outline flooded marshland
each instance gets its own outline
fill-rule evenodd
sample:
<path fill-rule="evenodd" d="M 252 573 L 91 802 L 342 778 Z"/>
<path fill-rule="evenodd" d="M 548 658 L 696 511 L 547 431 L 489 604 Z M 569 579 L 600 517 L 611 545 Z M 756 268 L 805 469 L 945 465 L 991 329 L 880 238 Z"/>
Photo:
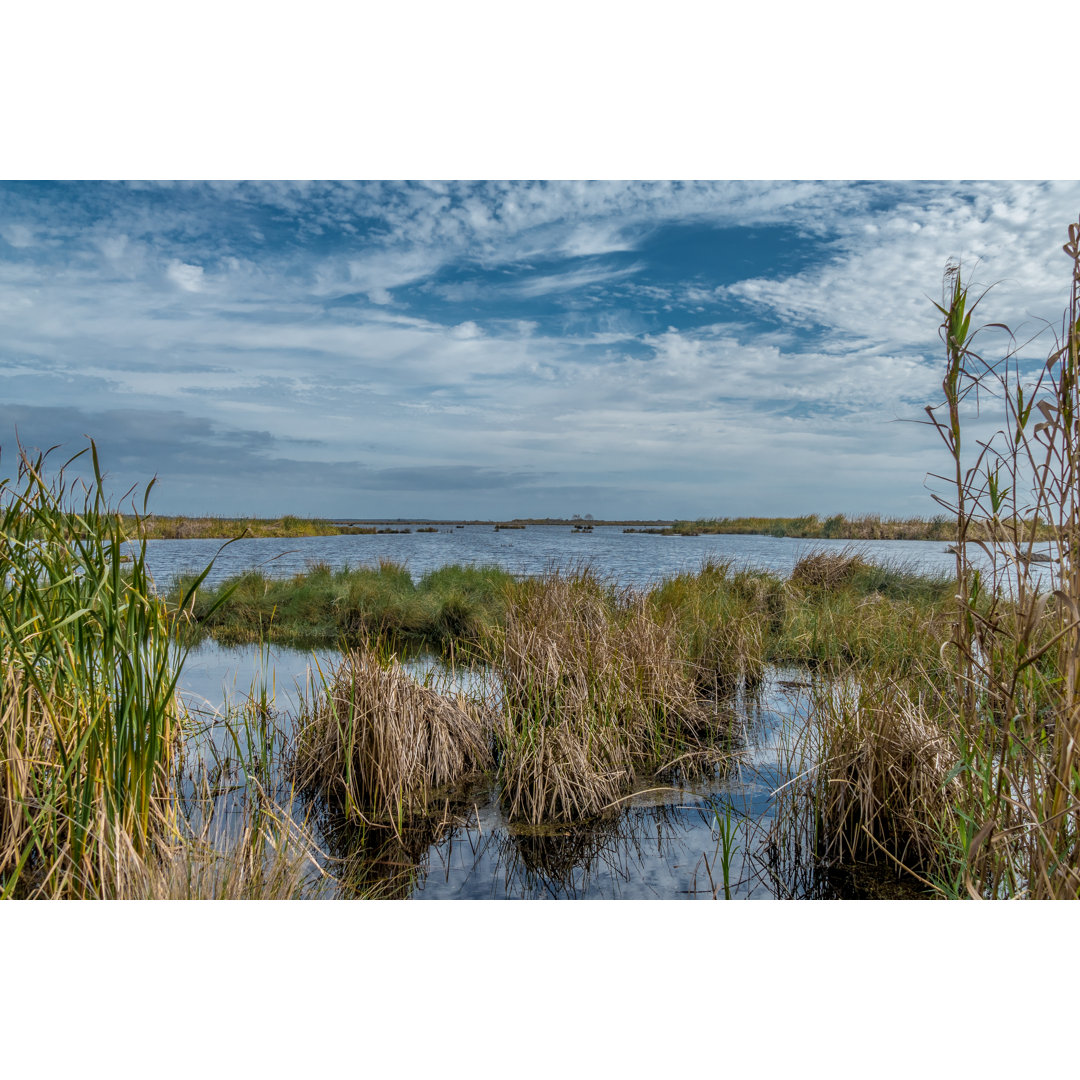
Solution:
<path fill-rule="evenodd" d="M 426 898 L 784 898 L 897 895 L 896 875 L 856 865 L 830 871 L 816 855 L 813 828 L 800 817 L 798 796 L 815 764 L 807 735 L 809 695 L 816 676 L 806 666 L 765 666 L 762 676 L 712 697 L 712 728 L 724 733 L 719 751 L 707 766 L 652 776 L 644 769 L 602 814 L 532 824 L 508 813 L 508 799 L 492 772 L 448 790 L 422 819 L 401 830 L 347 823 L 315 793 L 293 791 L 284 764 L 295 751 L 297 731 L 315 698 L 324 693 L 342 654 L 337 648 L 293 649 L 276 644 L 229 648 L 206 638 L 189 653 L 179 684 L 189 709 L 206 717 L 203 741 L 238 779 L 234 760 L 245 755 L 214 721 L 215 714 L 253 701 L 272 728 L 261 781 L 310 833 L 333 895 Z M 241 541 L 222 551 L 211 573 L 220 579 L 259 565 L 267 577 L 287 576 L 319 561 L 354 566 L 393 556 L 414 578 L 451 560 L 495 563 L 525 578 L 580 559 L 611 581 L 640 588 L 671 574 L 698 570 L 709 557 L 785 574 L 811 550 L 857 551 L 864 558 L 935 574 L 947 570 L 953 558 L 940 544 L 924 542 L 809 543 L 762 536 L 656 537 L 600 528 L 591 536 L 576 536 L 564 527 L 533 527 L 507 535 L 478 525 L 439 533 Z M 407 673 L 444 691 L 490 702 L 499 688 L 485 667 L 447 666 L 430 656 L 406 661 Z M 197 562 L 192 546 L 206 541 L 150 541 L 146 557 L 161 579 Z M 238 787 L 232 805 L 243 800 Z"/>
<path fill-rule="evenodd" d="M 779 818 L 789 809 L 783 793 L 797 783 L 807 764 L 800 748 L 810 678 L 804 669 L 771 669 L 759 689 L 717 704 L 730 733 L 722 758 L 710 767 L 671 781 L 642 781 L 609 812 L 583 822 L 531 824 L 509 821 L 497 782 L 485 777 L 450 790 L 432 813 L 397 836 L 385 828 L 362 829 L 338 820 L 319 799 L 292 798 L 292 817 L 311 832 L 322 868 L 335 880 L 325 895 L 426 899 L 722 899 L 821 898 L 866 895 L 873 884 L 854 885 L 849 869 L 842 878 L 814 865 L 809 837 L 804 851 L 799 837 Z M 244 702 L 271 701 L 281 760 L 287 757 L 301 709 L 341 657 L 335 650 L 304 651 L 279 647 L 225 648 L 208 639 L 191 651 L 185 664 L 180 688 L 186 705 L 211 733 L 215 713 Z M 450 669 L 431 656 L 409 660 L 406 666 L 415 678 L 472 695 L 490 693 L 489 674 L 474 668 Z M 288 782 L 279 760 L 262 780 L 282 804 L 288 802 Z M 208 737 L 222 759 L 234 753 L 220 735 Z M 233 803 L 241 797 L 242 770 L 234 769 Z M 868 881 L 882 876 L 867 869 Z"/>

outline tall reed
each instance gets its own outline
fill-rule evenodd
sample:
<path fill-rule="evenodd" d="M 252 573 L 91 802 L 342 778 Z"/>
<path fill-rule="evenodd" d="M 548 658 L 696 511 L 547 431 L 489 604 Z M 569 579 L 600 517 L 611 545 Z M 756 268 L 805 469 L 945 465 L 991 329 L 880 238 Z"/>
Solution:
<path fill-rule="evenodd" d="M 151 858 L 155 845 L 176 832 L 176 807 L 170 793 L 170 769 L 182 740 L 182 715 L 174 694 L 184 651 L 175 640 L 176 621 L 155 591 L 146 563 L 145 543 L 130 543 L 121 519 L 109 503 L 95 444 L 47 477 L 45 455 L 32 458 L 20 450 L 15 477 L 0 480 L 0 791 L 0 891 L 4 895 L 97 896 L 122 847 L 141 859 Z M 74 462 L 89 454 L 90 481 L 69 480 Z"/>
<path fill-rule="evenodd" d="M 94 480 L 88 486 L 69 483 L 63 468 L 52 481 L 46 478 L 44 457 L 20 456 L 16 480 L 3 479 L 0 512 L 0 566 L 4 567 L 0 613 L 0 668 L 3 674 L 2 744 L 3 804 L 0 864 L 6 894 L 31 881 L 53 894 L 81 893 L 94 878 L 102 848 L 123 833 L 142 854 L 167 822 L 166 777 L 179 735 L 174 693 L 179 664 L 165 605 L 154 593 L 142 547 L 129 548 L 118 518 L 107 503 L 95 446 L 90 447 Z"/>
<path fill-rule="evenodd" d="M 973 301 L 956 265 L 947 268 L 940 312 L 945 362 L 941 404 L 926 407 L 928 422 L 943 440 L 950 464 L 933 496 L 956 520 L 955 577 L 950 619 L 933 639 L 940 659 L 932 663 L 924 656 L 897 681 L 865 667 L 816 697 L 810 721 L 819 741 L 810 793 L 823 857 L 882 856 L 921 875 L 944 895 L 982 897 L 1080 897 L 1080 224 L 1074 224 L 1064 249 L 1072 264 L 1070 294 L 1062 332 L 1044 365 L 1032 366 L 1012 344 L 997 361 L 976 352 L 972 316 L 981 298 Z M 1001 425 L 988 435 L 976 406 L 978 400 L 1000 404 Z M 972 559 L 973 547 L 984 553 L 981 568 Z"/>
<path fill-rule="evenodd" d="M 1080 224 L 1072 224 L 1064 248 L 1072 264 L 1070 293 L 1061 334 L 1044 365 L 1033 370 L 1015 348 L 993 363 L 975 351 L 968 289 L 955 265 L 947 271 L 941 330 L 947 357 L 943 404 L 926 412 L 948 450 L 951 466 L 946 493 L 934 497 L 956 515 L 960 543 L 956 547 L 957 605 L 951 641 L 955 675 L 955 704 L 966 739 L 961 748 L 970 832 L 959 843 L 960 880 L 970 895 L 1080 896 L 1080 574 Z M 1002 425 L 990 438 L 966 439 L 966 402 L 977 394 L 993 396 L 1002 405 Z M 972 566 L 965 539 L 985 552 L 990 568 L 981 572 Z M 1036 548 L 1043 522 L 1055 538 L 1048 553 Z M 972 535 L 973 521 L 991 522 L 993 540 Z"/>

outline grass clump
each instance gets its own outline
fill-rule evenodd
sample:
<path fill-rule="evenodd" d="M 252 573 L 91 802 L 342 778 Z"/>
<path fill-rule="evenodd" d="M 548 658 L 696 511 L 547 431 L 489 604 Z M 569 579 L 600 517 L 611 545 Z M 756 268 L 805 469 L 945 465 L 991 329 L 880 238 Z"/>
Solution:
<path fill-rule="evenodd" d="M 643 597 L 609 588 L 587 570 L 548 573 L 544 578 L 521 583 L 491 657 L 502 686 L 502 716 L 496 734 L 501 783 L 510 819 L 532 822 L 575 819 L 600 814 L 631 787 L 640 775 L 650 775 L 703 753 L 711 714 L 701 701 L 693 677 L 681 654 L 673 623 L 656 621 Z"/>
<path fill-rule="evenodd" d="M 963 789 L 957 776 L 960 762 L 951 721 L 934 699 L 913 692 L 912 684 L 903 684 L 862 671 L 845 678 L 814 682 L 808 709 L 813 720 L 806 733 L 814 745 L 805 747 L 807 758 L 820 764 L 814 772 L 812 801 L 816 814 L 818 857 L 828 864 L 884 860 L 910 873 L 935 875 L 941 868 L 941 836 L 958 822 L 957 809 Z"/>
<path fill-rule="evenodd" d="M 783 617 L 776 622 L 766 650 L 769 661 L 782 664 L 805 664 L 843 674 L 853 665 L 895 676 L 916 671 L 941 674 L 940 642 L 947 629 L 954 586 L 947 579 L 924 576 L 902 566 L 873 564 L 851 551 L 813 551 L 798 561 L 784 587 Z"/>
<path fill-rule="evenodd" d="M 375 567 L 343 567 L 334 571 L 325 564 L 314 564 L 304 573 L 281 579 L 253 570 L 198 593 L 190 605 L 194 628 L 227 643 L 266 641 L 303 647 L 340 643 L 355 645 L 382 638 L 392 648 L 426 648 L 439 652 L 475 645 L 502 617 L 513 576 L 495 566 L 451 565 L 427 573 L 416 583 L 405 565 L 384 559 Z M 191 586 L 183 578 L 174 585 L 170 596 L 175 600 Z"/>
<path fill-rule="evenodd" d="M 784 609 L 783 583 L 776 575 L 754 570 L 733 571 L 731 562 L 708 560 L 697 574 L 683 574 L 666 579 L 650 592 L 647 600 L 659 619 L 672 621 L 679 641 L 679 651 L 688 663 L 696 684 L 702 692 L 730 693 L 741 683 L 749 687 L 757 686 L 763 678 L 769 637 L 776 627 Z"/>
<path fill-rule="evenodd" d="M 426 813 L 435 792 L 491 766 L 489 725 L 482 711 L 459 696 L 451 698 L 415 681 L 393 656 L 382 656 L 372 647 L 362 646 L 347 653 L 328 678 L 323 693 L 306 710 L 297 739 L 294 773 L 299 788 L 317 789 L 347 816 L 372 824 L 391 824 L 399 833 L 408 820 Z"/>

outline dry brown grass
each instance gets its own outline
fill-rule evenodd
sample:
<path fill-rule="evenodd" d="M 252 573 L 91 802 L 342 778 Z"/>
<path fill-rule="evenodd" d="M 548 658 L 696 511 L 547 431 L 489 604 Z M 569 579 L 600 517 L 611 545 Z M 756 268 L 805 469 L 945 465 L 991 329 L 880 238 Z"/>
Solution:
<path fill-rule="evenodd" d="M 175 835 L 172 842 L 161 842 L 150 856 L 141 856 L 124 836 L 114 837 L 110 849 L 110 862 L 101 878 L 104 887 L 98 898 L 172 900 L 265 900 L 312 899 L 328 894 L 336 882 L 320 865 L 317 847 L 309 831 L 292 819 L 289 808 L 275 804 L 260 792 L 251 790 L 237 820 L 226 828 L 215 821 L 207 823 L 196 835 Z"/>
<path fill-rule="evenodd" d="M 628 790 L 641 772 L 655 773 L 676 760 L 706 754 L 705 739 L 712 713 L 700 701 L 691 669 L 681 656 L 674 624 L 656 621 L 644 599 L 630 592 L 615 593 L 585 570 L 524 582 L 512 604 L 493 661 L 502 683 L 503 719 L 497 731 L 503 792 L 511 819 L 531 821 L 566 820 L 599 814 Z"/>
<path fill-rule="evenodd" d="M 407 818 L 427 812 L 433 791 L 491 767 L 490 725 L 483 711 L 461 696 L 451 698 L 417 682 L 394 657 L 383 662 L 374 649 L 366 645 L 349 652 L 330 675 L 323 696 L 308 708 L 298 737 L 294 768 L 298 786 L 319 788 L 333 805 L 366 822 L 392 823 L 399 832 Z"/>
<path fill-rule="evenodd" d="M 861 558 L 847 550 L 841 551 L 815 551 L 801 558 L 794 567 L 790 576 L 791 584 L 803 587 L 827 589 L 836 589 L 848 584 L 857 570 L 865 568 L 866 564 Z"/>
<path fill-rule="evenodd" d="M 811 714 L 819 742 L 813 751 L 818 763 L 814 779 L 823 855 L 830 862 L 853 860 L 886 861 L 911 871 L 934 874 L 941 870 L 941 838 L 955 822 L 955 808 L 961 800 L 962 788 L 956 774 L 959 758 L 953 733 L 945 725 L 941 712 L 893 682 L 878 681 L 863 672 L 859 677 L 817 684 L 812 694 Z"/>
<path fill-rule="evenodd" d="M 136 847 L 145 855 L 174 827 L 175 809 L 168 795 L 165 768 L 157 769 L 153 795 L 144 818 L 120 817 L 109 801 L 103 769 L 87 770 L 78 786 L 70 781 L 77 765 L 85 764 L 75 751 L 87 724 L 85 703 L 53 679 L 43 692 L 15 667 L 4 669 L 0 689 L 0 894 L 51 898 L 113 896 L 125 875 L 127 850 L 136 859 Z"/>

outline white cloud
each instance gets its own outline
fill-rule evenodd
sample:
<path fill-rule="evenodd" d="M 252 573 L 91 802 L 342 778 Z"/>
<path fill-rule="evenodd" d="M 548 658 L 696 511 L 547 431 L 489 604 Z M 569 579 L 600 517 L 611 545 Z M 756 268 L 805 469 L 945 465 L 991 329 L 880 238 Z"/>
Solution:
<path fill-rule="evenodd" d="M 1015 329 L 1035 316 L 1055 319 L 1067 262 L 1060 251 L 1067 224 L 1076 217 L 1077 187 L 1006 183 L 967 185 L 935 190 L 923 203 L 910 201 L 872 220 L 838 218 L 834 224 L 839 234 L 833 258 L 826 264 L 783 279 L 749 279 L 722 290 L 722 294 L 748 302 L 785 320 L 888 347 L 936 347 L 936 318 L 928 297 L 938 300 L 944 266 L 949 259 L 960 259 L 970 281 L 996 285 L 980 311 L 986 321 L 1005 321 Z"/>
<path fill-rule="evenodd" d="M 987 300 L 986 317 L 1056 317 L 1064 276 L 1063 228 L 1076 212 L 1078 185 L 908 185 L 893 210 L 875 211 L 865 187 L 781 183 L 769 185 L 531 185 L 225 188 L 204 194 L 205 206 L 106 213 L 80 229 L 52 218 L 34 234 L 52 244 L 48 258 L 0 255 L 0 355 L 12 400 L 148 411 L 178 408 L 220 426 L 272 425 L 275 439 L 316 441 L 295 452 L 306 460 L 367 461 L 395 468 L 439 462 L 526 470 L 538 462 L 562 483 L 598 484 L 611 493 L 610 513 L 794 512 L 804 510 L 934 511 L 920 485 L 923 472 L 940 463 L 931 432 L 891 420 L 917 416 L 938 393 L 935 299 L 946 257 L 980 258 L 980 279 L 1005 278 Z M 670 221 L 790 225 L 794 245 L 808 231 L 829 238 L 806 271 L 745 280 L 717 291 L 714 280 L 650 282 L 646 233 Z M 281 211 L 275 229 L 296 229 L 292 244 L 251 249 L 249 226 L 233 250 L 216 230 L 214 213 L 239 214 L 245 201 L 265 200 Z M 770 314 L 779 327 L 768 331 L 729 306 L 732 300 Z M 307 243 L 319 230 L 345 237 L 330 254 Z M 638 249 L 629 268 L 594 256 Z M 365 214 L 380 222 L 377 235 L 351 231 Z M 464 280 L 430 282 L 448 265 Z M 146 471 L 167 474 L 170 462 L 146 461 Z M 407 288 L 423 283 L 425 307 Z"/>
<path fill-rule="evenodd" d="M 129 237 L 125 234 L 110 235 L 99 238 L 98 245 L 103 255 L 111 261 L 116 262 L 123 258 L 129 248 Z"/>
<path fill-rule="evenodd" d="M 27 248 L 33 246 L 35 242 L 33 230 L 22 224 L 8 224 L 0 228 L 0 236 L 11 246 L 15 248 Z"/>
<path fill-rule="evenodd" d="M 595 267 L 576 269 L 564 273 L 547 275 L 529 278 L 512 289 L 517 295 L 527 298 L 536 298 L 552 294 L 569 292 L 590 286 L 629 277 L 641 270 L 641 264 L 623 268 Z"/>
<path fill-rule="evenodd" d="M 203 267 L 196 265 L 182 262 L 174 258 L 169 264 L 166 270 L 166 276 L 176 285 L 187 292 L 201 292 L 203 288 Z"/>

